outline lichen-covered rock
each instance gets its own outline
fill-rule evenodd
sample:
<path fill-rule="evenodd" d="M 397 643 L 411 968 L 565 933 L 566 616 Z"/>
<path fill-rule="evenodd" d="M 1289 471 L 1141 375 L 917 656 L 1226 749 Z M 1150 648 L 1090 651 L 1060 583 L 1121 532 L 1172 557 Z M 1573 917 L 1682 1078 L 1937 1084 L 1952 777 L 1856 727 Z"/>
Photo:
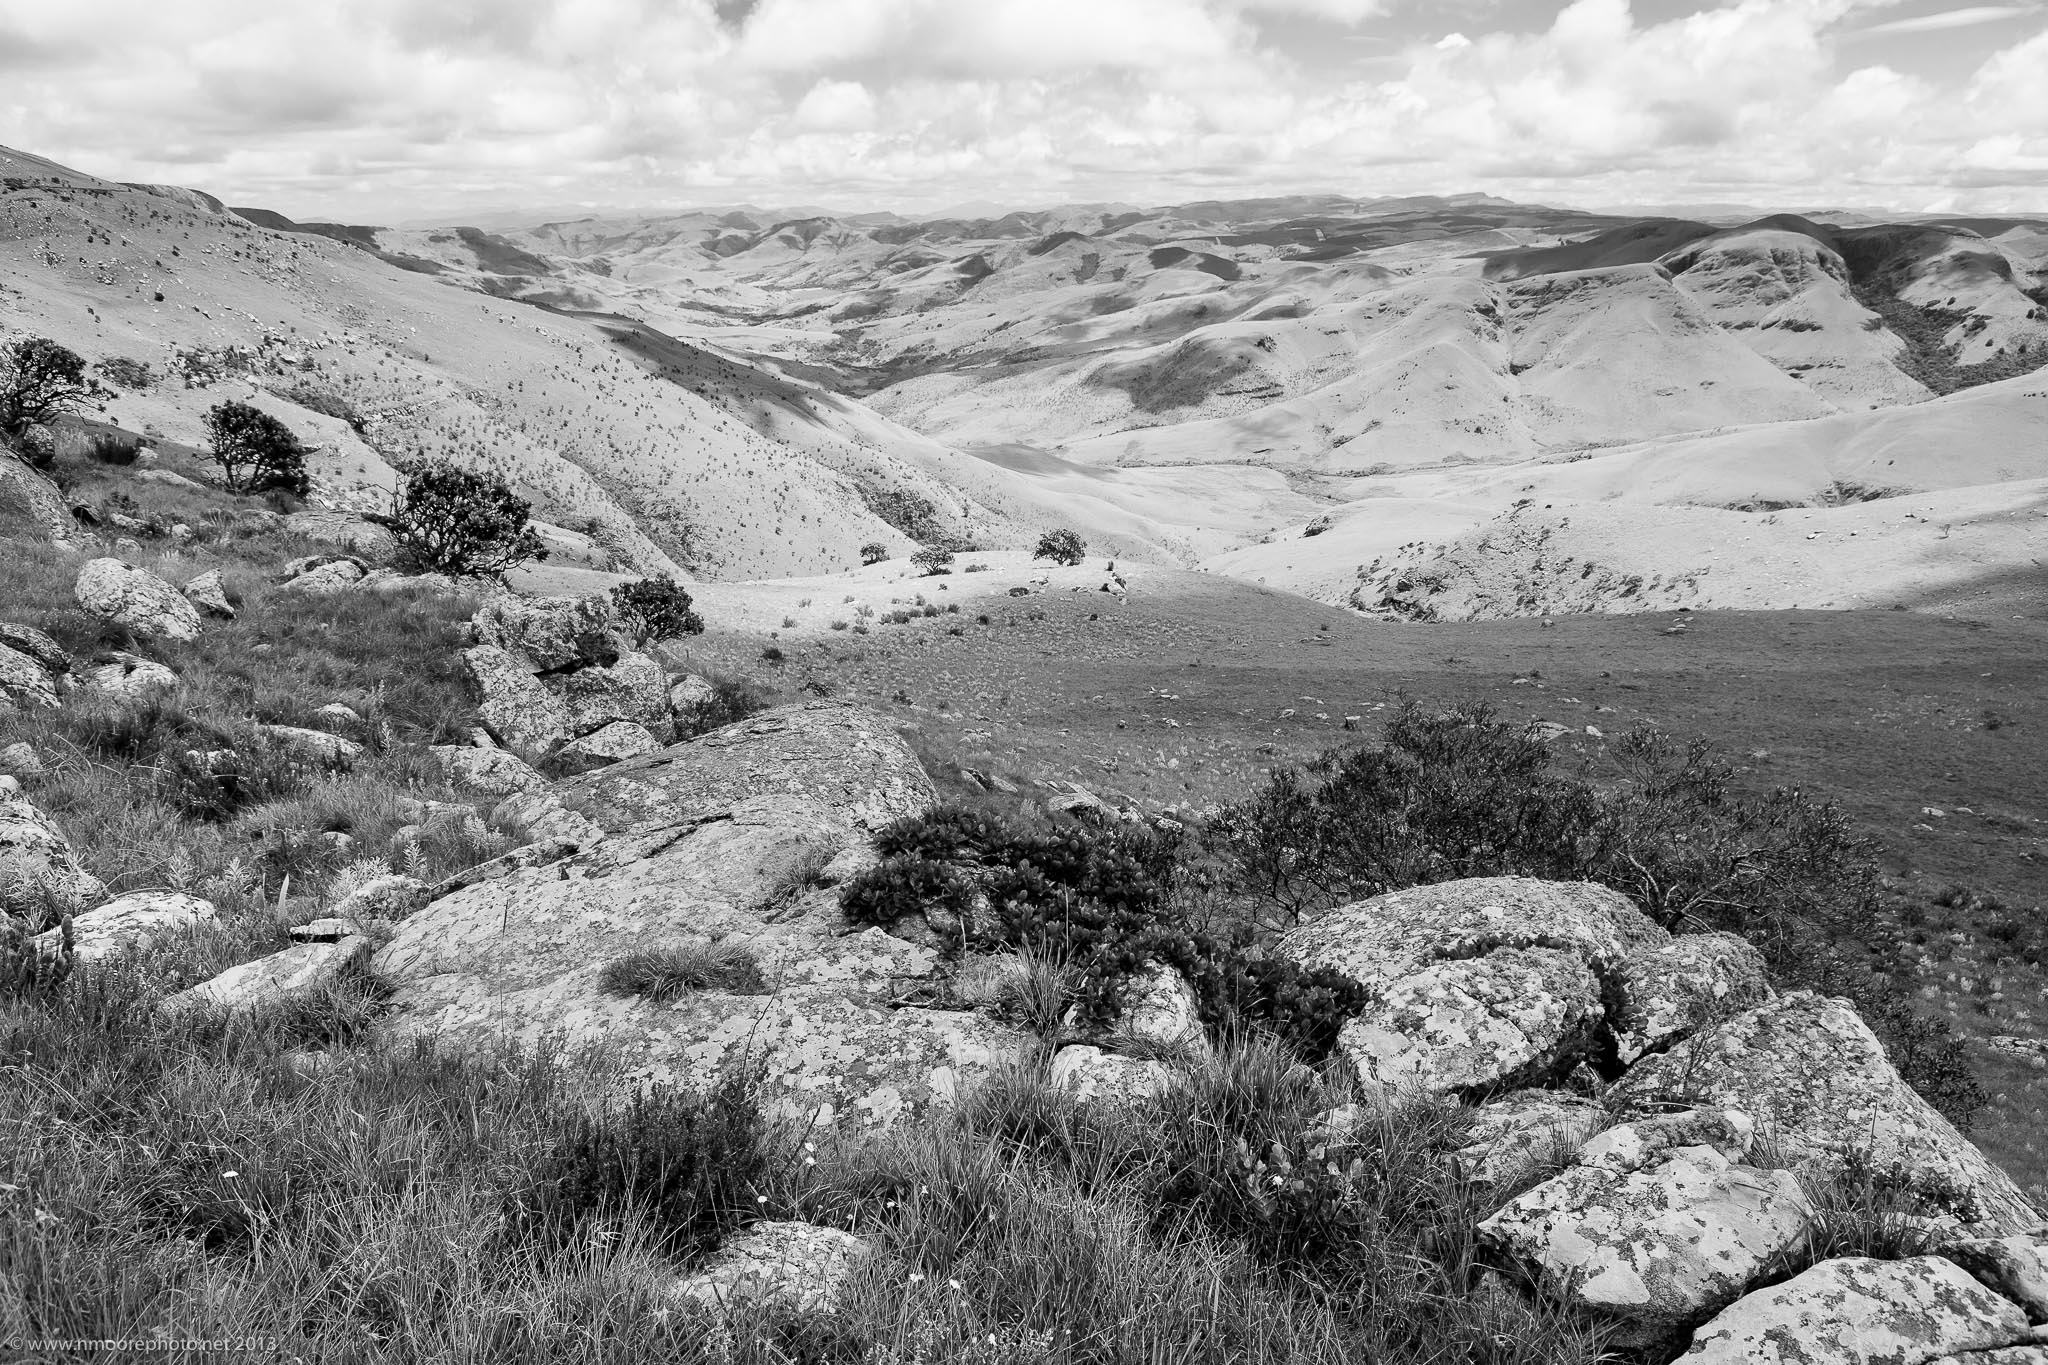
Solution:
<path fill-rule="evenodd" d="M 583 812 L 609 831 L 648 821 L 678 822 L 700 818 L 752 796 L 772 793 L 799 798 L 843 811 L 853 826 L 869 831 L 928 808 L 937 800 L 934 788 L 918 761 L 884 718 L 864 707 L 838 702 L 816 702 L 773 709 L 691 740 L 556 785 L 564 804 Z"/>
<path fill-rule="evenodd" d="M 1973 1351 L 1961 1355 L 1943 1356 L 1930 1365 L 2048 1365 L 2048 1346 L 2023 1345 L 1984 1351 Z"/>
<path fill-rule="evenodd" d="M 451 745 L 434 745 L 430 751 L 441 767 L 451 785 L 499 798 L 522 792 L 538 791 L 547 785 L 547 779 L 516 755 L 501 749 Z"/>
<path fill-rule="evenodd" d="M 625 653 L 611 665 L 593 665 L 547 679 L 567 708 L 571 733 L 583 736 L 620 721 L 643 726 L 663 725 L 665 730 L 670 713 L 665 675 L 659 663 L 645 654 Z"/>
<path fill-rule="evenodd" d="M 2035 1236 L 2018 1234 L 1998 1239 L 1964 1239 L 1940 1247 L 1938 1253 L 1970 1272 L 1978 1281 L 2019 1306 L 2032 1324 L 2048 1324 L 2048 1243 Z"/>
<path fill-rule="evenodd" d="M 158 1009 L 170 1015 L 210 1008 L 239 1014 L 281 1003 L 314 998 L 362 971 L 370 959 L 372 944 L 364 937 L 352 937 L 339 940 L 301 943 L 268 956 L 233 967 L 213 978 L 163 999 Z"/>
<path fill-rule="evenodd" d="M 678 717 L 690 717 L 716 697 L 716 686 L 707 679 L 697 675 L 687 675 L 672 682 L 669 686 L 668 693 L 671 708 Z"/>
<path fill-rule="evenodd" d="M 779 890 L 814 850 L 838 847 L 856 835 L 846 809 L 776 794 L 735 800 L 728 794 L 718 807 L 683 823 L 638 825 L 556 861 L 456 887 L 406 921 L 375 959 L 376 971 L 394 986 L 394 1028 L 458 1047 L 509 1039 L 522 1046 L 602 1049 L 624 1084 L 701 1084 L 742 1059 L 762 1066 L 766 1095 L 776 1111 L 825 1124 L 880 1127 L 954 1099 L 961 1087 L 1023 1051 L 1023 1035 L 972 1013 L 890 1007 L 903 978 L 930 975 L 935 955 L 875 932 L 851 936 L 830 896 L 784 903 Z M 773 991 L 749 996 L 705 989 L 666 1003 L 608 993 L 599 982 L 606 965 L 631 952 L 708 938 L 748 949 Z M 508 800 L 553 803 L 553 791 Z"/>
<path fill-rule="evenodd" d="M 626 649 L 612 605 L 607 598 L 558 596 L 529 599 L 508 598 L 484 604 L 472 618 L 479 644 L 500 648 L 534 674 L 614 663 Z"/>
<path fill-rule="evenodd" d="M 565 744 L 553 755 L 553 760 L 564 773 L 578 774 L 604 767 L 657 750 L 662 746 L 645 727 L 628 721 L 615 721 Z"/>
<path fill-rule="evenodd" d="M 397 542 L 393 532 L 356 514 L 330 510 L 305 510 L 286 515 L 283 522 L 285 531 L 316 542 L 335 545 L 375 558 L 384 558 L 396 550 Z"/>
<path fill-rule="evenodd" d="M 478 702 L 479 715 L 493 736 L 501 743 L 536 749 L 548 747 L 574 734 L 565 702 L 507 651 L 494 645 L 480 645 L 466 649 L 461 657 Z"/>
<path fill-rule="evenodd" d="M 48 675 L 61 676 L 72 671 L 75 666 L 71 655 L 49 635 L 34 628 L 7 622 L 0 622 L 0 644 L 30 658 Z"/>
<path fill-rule="evenodd" d="M 226 596 L 221 573 L 217 570 L 211 570 L 189 581 L 183 589 L 184 596 L 201 614 L 231 621 L 236 615 L 235 609 Z"/>
<path fill-rule="evenodd" d="M 21 777 L 37 777 L 45 774 L 46 768 L 36 750 L 26 741 L 0 746 L 0 772 Z"/>
<path fill-rule="evenodd" d="M 567 806 L 560 794 L 550 788 L 535 791 L 515 793 L 499 803 L 491 815 L 494 824 L 529 842 L 559 843 L 578 849 L 591 847 L 604 839 L 606 831 L 586 815 Z"/>
<path fill-rule="evenodd" d="M 77 961 L 95 962 L 154 947 L 191 928 L 217 921 L 216 906 L 206 900 L 176 891 L 131 892 L 72 918 L 72 948 Z M 53 929 L 37 937 L 39 951 L 56 952 L 62 940 L 62 929 Z"/>
<path fill-rule="evenodd" d="M 1620 1062 L 1630 1064 L 1657 1047 L 1684 1036 L 1717 1017 L 1740 1012 L 1764 1001 L 1771 993 L 1761 952 L 1744 940 L 1726 932 L 1679 935 L 1669 943 L 1642 948 L 1622 960 L 1615 969 L 1623 1003 L 1612 1023 Z"/>
<path fill-rule="evenodd" d="M 284 569 L 284 590 L 315 596 L 325 596 L 352 590 L 365 578 L 369 570 L 361 561 L 348 557 L 310 556 L 289 562 Z"/>
<path fill-rule="evenodd" d="M 1674 1148 L 1706 1148 L 1733 1162 L 1747 1158 L 1755 1138 L 1755 1121 L 1743 1111 L 1709 1107 L 1639 1117 L 1631 1122 L 1613 1125 L 1584 1141 L 1577 1154 L 1574 1164 L 1623 1174 L 1639 1171 L 1660 1160 Z"/>
<path fill-rule="evenodd" d="M 180 683 L 178 675 L 169 667 L 134 654 L 118 651 L 111 651 L 95 660 L 84 673 L 84 685 L 94 691 L 116 699 L 133 701 L 176 690 Z"/>
<path fill-rule="evenodd" d="M 432 900 L 432 889 L 415 878 L 398 874 L 387 874 L 365 882 L 334 903 L 328 912 L 331 916 L 359 921 L 405 919 Z"/>
<path fill-rule="evenodd" d="M 1598 884 L 1553 882 L 1517 877 L 1467 879 L 1409 888 L 1332 909 L 1285 935 L 1280 951 L 1306 967 L 1336 970 L 1364 987 L 1378 989 L 1444 960 L 1474 958 L 1500 948 L 1557 950 L 1569 953 L 1602 972 L 1639 948 L 1665 943 L 1670 937 L 1620 893 Z"/>
<path fill-rule="evenodd" d="M 60 704 L 56 678 L 34 659 L 4 643 L 0 643 L 0 713 L 10 709 L 25 710 L 54 707 Z"/>
<path fill-rule="evenodd" d="M 1809 1229 L 1812 1213 L 1795 1175 L 1737 1165 L 1722 1150 L 1703 1145 L 1660 1147 L 1637 1168 L 1580 1163 L 1520 1195 L 1476 1229 L 1481 1243 L 1526 1267 L 1543 1293 L 1625 1323 L 1624 1336 L 1638 1343 L 1664 1339 L 1694 1325 L 1740 1297 L 1779 1257 L 1801 1243 Z"/>
<path fill-rule="evenodd" d="M 1973 1231 L 2000 1234 L 2032 1228 L 2041 1219 L 2012 1181 L 1908 1086 L 1886 1058 L 1881 1045 L 1847 1001 L 1794 991 L 1770 1000 L 1635 1066 L 1621 1080 L 1615 1098 L 1640 1112 L 1654 1111 L 1674 1101 L 1736 1108 L 1754 1117 L 1792 1160 L 1837 1167 L 1853 1153 L 1865 1153 L 1879 1171 L 1895 1172 L 1937 1203 L 1959 1195 L 1967 1206 L 1954 1211 Z"/>
<path fill-rule="evenodd" d="M 1478 957 L 1435 963 L 1385 985 L 1378 999 L 1340 1028 L 1338 1047 L 1367 1086 L 1441 1094 L 1487 1086 L 1527 1084 L 1568 1068 L 1587 1047 L 1603 1011 L 1600 984 L 1586 964 L 1574 953 L 1548 948 L 1500 948 Z"/>
<path fill-rule="evenodd" d="M 866 1240 L 841 1230 L 799 1222 L 762 1222 L 728 1239 L 701 1272 L 679 1279 L 670 1292 L 678 1299 L 726 1309 L 743 1303 L 770 1302 L 800 1312 L 828 1312 L 837 1307 L 848 1281 L 871 1250 Z"/>
<path fill-rule="evenodd" d="M 36 915 L 51 907 L 73 912 L 99 904 L 106 896 L 105 885 L 82 869 L 65 834 L 40 810 L 25 799 L 0 799 L 0 911 L 16 915 Z"/>
<path fill-rule="evenodd" d="M 1159 1061 L 1117 1055 L 1092 1046 L 1072 1045 L 1060 1049 L 1053 1059 L 1048 1076 L 1052 1090 L 1070 1093 L 1082 1103 L 1129 1104 L 1161 1094 L 1172 1082 L 1172 1073 Z"/>
<path fill-rule="evenodd" d="M 337 768 L 348 768 L 360 755 L 363 749 L 360 744 L 329 732 L 298 727 L 270 724 L 259 724 L 254 728 L 261 737 L 301 760 Z"/>
<path fill-rule="evenodd" d="M 1926 1256 L 1890 1262 L 1855 1256 L 1825 1261 L 1786 1282 L 1748 1294 L 1695 1332 L 1690 1349 L 1680 1359 L 1688 1365 L 1927 1365 L 1941 1357 L 2021 1345 L 2027 1341 L 2026 1318 L 2016 1306 L 1985 1288 L 1953 1263 L 1939 1257 Z"/>
<path fill-rule="evenodd" d="M 202 626 L 198 611 L 175 587 L 153 574 L 111 557 L 89 561 L 80 571 L 73 593 L 84 611 L 143 636 L 187 642 L 198 638 Z"/>
<path fill-rule="evenodd" d="M 1465 1145 L 1452 1154 L 1459 1170 L 1466 1178 L 1491 1184 L 1509 1179 L 1533 1161 L 1546 1161 L 1578 1148 L 1607 1118 L 1607 1110 L 1592 1100 L 1567 1093 L 1523 1089 L 1492 1101 L 1475 1110 Z"/>

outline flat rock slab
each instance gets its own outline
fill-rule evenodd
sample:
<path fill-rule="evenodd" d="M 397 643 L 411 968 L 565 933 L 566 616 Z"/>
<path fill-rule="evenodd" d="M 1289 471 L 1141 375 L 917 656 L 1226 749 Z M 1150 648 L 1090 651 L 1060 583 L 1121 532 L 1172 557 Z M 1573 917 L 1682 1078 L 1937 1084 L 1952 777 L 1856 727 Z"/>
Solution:
<path fill-rule="evenodd" d="M 73 955 L 81 962 L 102 961 L 132 951 L 143 951 L 187 930 L 217 921 L 216 907 L 209 901 L 180 892 L 132 892 L 72 918 Z M 55 951 L 61 943 L 61 930 L 51 930 L 37 937 L 39 951 Z"/>
<path fill-rule="evenodd" d="M 215 1009 L 241 1014 L 275 1005 L 314 998 L 361 971 L 371 958 L 372 946 L 367 938 L 357 937 L 333 941 L 300 943 L 274 954 L 233 967 L 210 980 L 165 998 L 158 1007 L 169 1015 L 192 1010 Z"/>
<path fill-rule="evenodd" d="M 1879 1042 L 1848 1002 L 1802 991 L 1785 994 L 1636 1065 L 1622 1077 L 1615 1094 L 1624 1105 L 1646 1113 L 1676 1100 L 1742 1110 L 1779 1143 L 1789 1158 L 1837 1167 L 1853 1153 L 1866 1153 L 1879 1172 L 1896 1171 L 1930 1196 L 1960 1190 L 1973 1207 L 1956 1212 L 1974 1233 L 2007 1234 L 2038 1225 L 2041 1217 L 2011 1180 L 1905 1083 L 1887 1059 Z"/>
<path fill-rule="evenodd" d="M 727 1240 L 702 1271 L 679 1280 L 670 1291 L 677 1298 L 723 1309 L 750 1302 L 772 1301 L 800 1312 L 829 1311 L 837 1306 L 850 1278 L 872 1251 L 864 1239 L 842 1230 L 798 1222 L 759 1222 Z"/>
<path fill-rule="evenodd" d="M 754 796 L 773 793 L 798 798 L 840 811 L 851 825 L 868 831 L 929 808 L 936 800 L 935 789 L 916 758 L 884 718 L 867 708 L 838 702 L 817 702 L 774 709 L 682 743 L 556 785 L 563 802 L 611 832 L 644 822 L 680 822 L 696 819 Z"/>
<path fill-rule="evenodd" d="M 1825 1261 L 1784 1283 L 1746 1295 L 1699 1330 L 1681 1360 L 1689 1365 L 1926 1365 L 1943 1357 L 2028 1344 L 2028 1328 L 2022 1312 L 1945 1259 L 1930 1256 L 1890 1262 L 1858 1257 Z"/>

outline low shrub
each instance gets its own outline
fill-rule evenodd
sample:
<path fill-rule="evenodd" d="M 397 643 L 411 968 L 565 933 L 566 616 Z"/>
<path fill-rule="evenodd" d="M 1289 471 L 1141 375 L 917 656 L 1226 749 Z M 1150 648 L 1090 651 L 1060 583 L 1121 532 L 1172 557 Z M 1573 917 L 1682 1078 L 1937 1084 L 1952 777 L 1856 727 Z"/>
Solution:
<path fill-rule="evenodd" d="M 635 951 L 611 962 L 600 972 L 600 987 L 616 995 L 641 996 L 660 1003 L 674 1000 L 694 991 L 708 989 L 737 994 L 756 994 L 765 989 L 765 981 L 755 954 L 742 944 L 696 942 Z"/>
<path fill-rule="evenodd" d="M 712 687 L 711 695 L 686 714 L 679 714 L 676 721 L 676 737 L 678 741 L 698 736 L 747 718 L 774 705 L 774 696 L 770 691 L 748 679 L 710 673 L 707 678 Z"/>

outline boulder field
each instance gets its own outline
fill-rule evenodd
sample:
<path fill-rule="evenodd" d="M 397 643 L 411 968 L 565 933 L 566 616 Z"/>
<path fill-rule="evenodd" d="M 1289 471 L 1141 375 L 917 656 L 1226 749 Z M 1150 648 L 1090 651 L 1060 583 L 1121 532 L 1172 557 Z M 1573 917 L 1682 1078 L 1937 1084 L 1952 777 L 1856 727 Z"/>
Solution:
<path fill-rule="evenodd" d="M 1366 1002 L 1341 1026 L 1337 1055 L 1356 1074 L 1359 1102 L 1323 1116 L 1333 1144 L 1377 1102 L 1429 1094 L 1471 1105 L 1469 1144 L 1448 1159 L 1475 1185 L 1500 1191 L 1476 1236 L 1491 1272 L 1613 1324 L 1618 1343 L 1688 1350 L 1685 1360 L 2043 1365 L 2048 1359 L 2048 1227 L 2014 1183 L 1903 1082 L 1846 1001 L 1773 989 L 1753 948 L 1726 934 L 1671 936 L 1616 891 L 1595 885 L 1490 877 L 1411 888 L 1324 911 L 1281 939 L 1276 950 L 1356 982 Z M 171 998 L 165 1008 L 237 1010 L 370 970 L 390 994 L 384 1037 L 459 1050 L 513 1043 L 554 1053 L 604 1091 L 705 1083 L 736 1063 L 756 1068 L 776 1113 L 850 1135 L 881 1131 L 943 1107 L 995 1070 L 1041 1055 L 1039 1040 L 981 1010 L 936 1007 L 949 966 L 934 947 L 845 922 L 837 888 L 874 863 L 873 832 L 937 803 L 931 780 L 884 718 L 856 705 L 822 700 L 761 713 L 694 739 L 560 780 L 480 769 L 503 793 L 497 822 L 529 831 L 527 845 L 434 887 L 391 876 L 361 887 L 296 932 L 299 944 Z M 1212 1047 L 1186 982 L 1155 962 L 1140 969 L 1120 1028 L 1052 1056 L 1050 1078 L 1086 1104 L 1129 1104 L 1177 1083 L 1181 1065 Z M 0 851 L 12 878 L 64 886 L 80 952 L 131 951 L 211 920 L 211 906 L 179 897 L 106 899 L 54 828 L 25 800 L 0 806 Z M 746 1230 L 676 1295 L 718 1304 L 763 1294 L 820 1307 L 871 1247 L 844 1232 L 777 1222 Z M 1891 1260 L 1806 1253 L 1827 1216 L 1813 1192 L 1846 1168 L 1878 1174 L 1923 1196 L 1915 1253 Z M 663 953 L 749 966 L 672 992 L 635 987 L 618 968 Z M 554 643 L 588 660 L 569 620 L 519 643 L 522 667 L 548 678 Z"/>

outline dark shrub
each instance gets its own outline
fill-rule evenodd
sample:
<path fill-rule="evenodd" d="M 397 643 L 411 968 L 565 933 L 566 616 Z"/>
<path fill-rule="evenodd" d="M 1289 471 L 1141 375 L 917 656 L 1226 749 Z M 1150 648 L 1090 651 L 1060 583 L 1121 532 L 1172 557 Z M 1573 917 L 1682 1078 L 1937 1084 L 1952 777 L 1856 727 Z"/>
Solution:
<path fill-rule="evenodd" d="M 773 705 L 773 695 L 766 689 L 746 679 L 728 677 L 713 674 L 706 679 L 712 684 L 712 695 L 687 714 L 679 714 L 676 721 L 676 738 L 680 740 L 694 737 L 747 718 Z"/>
<path fill-rule="evenodd" d="M 215 405 L 204 417 L 214 459 L 222 468 L 227 486 L 234 491 L 248 493 L 276 490 L 302 496 L 310 487 L 305 465 L 305 447 L 283 422 L 260 410 L 238 401 Z"/>
<path fill-rule="evenodd" d="M 0 348 L 0 443 L 37 468 L 47 468 L 55 456 L 54 442 L 48 439 L 48 428 L 59 416 L 77 412 L 106 393 L 86 372 L 82 357 L 49 338 L 31 337 Z"/>
<path fill-rule="evenodd" d="M 613 586 L 609 594 L 620 621 L 633 631 L 639 641 L 670 639 L 703 632 L 705 623 L 694 610 L 691 595 L 667 576 L 658 576 Z"/>
<path fill-rule="evenodd" d="M 884 561 L 889 557 L 887 547 L 878 542 L 871 542 L 862 546 L 860 552 L 862 565 L 870 565 Z"/>
<path fill-rule="evenodd" d="M 1069 529 L 1059 529 L 1043 533 L 1033 553 L 1033 559 L 1048 558 L 1061 565 L 1072 566 L 1080 564 L 1085 556 L 1086 544 L 1077 533 Z"/>
<path fill-rule="evenodd" d="M 96 463 L 120 467 L 132 466 L 139 456 L 140 444 L 135 438 L 116 433 L 102 432 L 93 434 L 88 440 L 85 451 L 86 457 Z"/>
<path fill-rule="evenodd" d="M 444 459 L 434 459 L 409 472 L 388 517 L 376 518 L 398 537 L 401 561 L 411 570 L 459 575 L 498 575 L 523 562 L 547 557 L 545 548 L 528 524 L 532 505 L 515 494 L 502 480 L 462 468 Z"/>

